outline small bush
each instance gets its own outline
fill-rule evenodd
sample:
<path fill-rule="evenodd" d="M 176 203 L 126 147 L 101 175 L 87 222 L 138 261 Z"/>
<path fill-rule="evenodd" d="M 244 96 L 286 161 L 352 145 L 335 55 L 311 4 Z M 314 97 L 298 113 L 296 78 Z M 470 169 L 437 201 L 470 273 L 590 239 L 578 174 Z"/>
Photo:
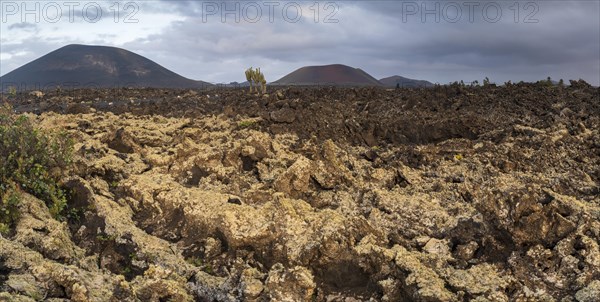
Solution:
<path fill-rule="evenodd" d="M 549 77 L 545 80 L 541 80 L 536 82 L 537 85 L 541 86 L 550 87 L 554 86 L 553 82 L 552 81 L 551 77 Z"/>
<path fill-rule="evenodd" d="M 11 85 L 8 89 L 8 93 L 10 97 L 16 97 L 17 93 L 17 91 L 16 87 L 12 86 Z"/>
<path fill-rule="evenodd" d="M 6 227 L 15 223 L 18 218 L 18 205 L 20 201 L 20 192 L 27 192 L 45 201 L 55 219 L 62 219 L 62 213 L 66 206 L 66 194 L 60 187 L 58 181 L 62 173 L 72 161 L 73 141 L 63 132 L 53 132 L 36 129 L 27 116 L 14 114 L 10 106 L 5 105 L 0 108 L 0 195 L 2 199 L 0 205 L 0 228 L 4 228 L 6 234 Z"/>
<path fill-rule="evenodd" d="M 252 119 L 246 119 L 248 120 L 243 120 L 239 122 L 238 123 L 238 127 L 243 128 L 251 128 L 257 125 L 257 121 Z"/>
<path fill-rule="evenodd" d="M 0 191 L 4 191 L 0 197 L 2 201 L 0 205 L 0 234 L 6 234 L 10 231 L 10 227 L 18 218 L 18 206 L 20 201 L 20 197 L 17 190 L 15 190 L 14 185 L 10 186 L 6 191 L 1 189 L 6 186 L 3 182 L 0 186 Z"/>
<path fill-rule="evenodd" d="M 193 257 L 186 259 L 186 262 L 195 266 L 196 267 L 201 267 L 203 266 L 203 262 L 201 258 L 197 257 Z"/>

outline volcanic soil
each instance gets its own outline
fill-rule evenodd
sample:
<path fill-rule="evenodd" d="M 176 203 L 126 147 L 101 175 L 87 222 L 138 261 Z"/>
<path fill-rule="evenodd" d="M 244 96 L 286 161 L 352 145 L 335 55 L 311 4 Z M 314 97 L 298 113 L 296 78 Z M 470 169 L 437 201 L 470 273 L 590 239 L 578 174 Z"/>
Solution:
<path fill-rule="evenodd" d="M 69 191 L 70 220 L 55 221 L 42 201 L 25 193 L 20 209 L 21 217 L 12 233 L 0 239 L 0 300 L 20 301 L 310 301 L 598 301 L 600 289 L 600 90 L 579 81 L 568 87 L 527 84 L 481 87 L 444 86 L 427 89 L 340 88 L 272 88 L 265 97 L 241 89 L 183 90 L 147 89 L 59 90 L 4 96 L 17 112 L 29 115 L 39 128 L 65 130 L 75 139 L 75 160 L 61 183 Z"/>

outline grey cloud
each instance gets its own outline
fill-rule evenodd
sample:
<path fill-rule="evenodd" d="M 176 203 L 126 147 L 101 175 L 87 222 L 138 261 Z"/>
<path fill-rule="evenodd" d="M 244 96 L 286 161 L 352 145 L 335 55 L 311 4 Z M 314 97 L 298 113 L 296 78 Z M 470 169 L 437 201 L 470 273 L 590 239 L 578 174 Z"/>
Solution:
<path fill-rule="evenodd" d="M 8 29 L 11 30 L 16 30 L 14 29 L 21 30 L 35 30 L 37 29 L 37 25 L 33 23 L 25 22 L 21 22 L 23 23 L 15 23 L 8 26 Z"/>
<path fill-rule="evenodd" d="M 64 45 L 50 43 L 42 39 L 32 39 L 27 41 L 27 44 L 17 44 L 3 43 L 2 48 L 2 53 L 6 53 L 12 55 L 19 53 L 23 53 L 25 55 L 19 56 L 17 60 L 9 60 L 0 64 L 0 75 L 3 75 L 10 71 L 15 69 L 45 54 L 63 46 Z"/>
<path fill-rule="evenodd" d="M 414 3 L 405 1 L 351 1 L 337 2 L 339 24 L 323 24 L 324 15 L 321 11 L 320 23 L 315 23 L 308 11 L 299 23 L 286 22 L 280 12 L 276 13 L 274 23 L 269 22 L 266 14 L 258 23 L 234 22 L 221 23 L 220 16 L 210 16 L 205 23 L 202 19 L 202 1 L 184 1 L 140 2 L 140 13 L 168 12 L 180 14 L 181 20 L 171 24 L 163 31 L 120 46 L 146 56 L 187 77 L 217 82 L 241 81 L 243 77 L 241 70 L 249 66 L 261 66 L 271 81 L 301 66 L 340 63 L 362 68 L 378 78 L 396 74 L 444 83 L 460 79 L 467 80 L 481 79 L 486 76 L 497 81 L 537 80 L 550 76 L 554 78 L 582 78 L 600 85 L 600 3 L 595 1 L 536 1 L 539 10 L 535 16 L 540 22 L 533 24 L 521 22 L 528 12 L 520 1 L 519 23 L 514 23 L 511 7 L 513 1 L 479 1 L 480 6 L 493 2 L 502 5 L 503 16 L 498 23 L 485 22 L 479 17 L 472 23 L 465 17 L 458 23 L 434 22 L 430 18 L 423 23 L 418 15 L 403 22 L 402 3 Z M 107 44 L 114 37 L 101 35 L 98 40 Z M 297 1 L 305 6 L 313 3 Z M 426 1 L 431 8 L 434 1 Z M 250 1 L 241 1 L 242 6 Z"/>
<path fill-rule="evenodd" d="M 571 66 L 578 66 L 580 76 L 597 83 L 600 60 L 598 18 L 593 13 L 598 4 L 581 2 L 565 3 L 539 3 L 538 24 L 515 23 L 512 16 L 507 16 L 497 23 L 477 21 L 470 23 L 467 19 L 457 24 L 428 22 L 422 23 L 419 18 L 403 22 L 401 14 L 402 5 L 398 2 L 386 1 L 375 2 L 371 1 L 341 2 L 339 14 L 340 24 L 317 24 L 313 22 L 290 24 L 279 18 L 272 24 L 265 22 L 250 24 L 221 23 L 218 17 L 204 24 L 197 15 L 201 3 L 177 2 L 177 7 L 188 12 L 189 19 L 175 24 L 164 33 L 129 45 L 135 48 L 152 46 L 154 52 L 168 53 L 173 51 L 168 39 L 183 41 L 177 44 L 178 60 L 195 58 L 198 65 L 222 60 L 222 69 L 233 68 L 232 62 L 250 62 L 258 60 L 282 62 L 289 67 L 285 73 L 306 64 L 342 63 L 364 68 L 376 76 L 410 73 L 417 74 L 434 81 L 447 82 L 462 74 L 466 77 L 480 77 L 497 73 L 499 78 L 504 80 L 520 78 L 526 80 L 540 79 L 552 74 L 570 76 L 578 76 Z M 210 71 L 203 67 L 202 71 L 191 72 L 197 78 Z M 495 2 L 501 4 L 504 14 L 511 12 L 506 2 Z M 221 75 L 228 72 L 216 71 Z M 516 71 L 511 75 L 511 69 Z"/>

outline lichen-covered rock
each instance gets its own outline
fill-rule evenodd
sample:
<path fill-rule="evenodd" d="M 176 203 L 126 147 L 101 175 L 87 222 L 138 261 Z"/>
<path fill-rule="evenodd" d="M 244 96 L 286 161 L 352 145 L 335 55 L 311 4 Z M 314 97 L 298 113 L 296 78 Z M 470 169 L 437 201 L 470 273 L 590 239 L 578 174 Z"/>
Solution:
<path fill-rule="evenodd" d="M 135 142 L 133 138 L 124 128 L 120 128 L 115 132 L 114 136 L 110 138 L 108 143 L 108 147 L 118 152 L 123 153 L 134 153 L 135 149 L 139 148 Z"/>
<path fill-rule="evenodd" d="M 18 294 L 14 294 L 6 292 L 0 292 L 0 301 L 20 302 L 33 302 L 37 300 L 33 298 L 31 296 L 27 296 Z M 38 298 L 37 295 L 36 298 Z"/>
<path fill-rule="evenodd" d="M 6 281 L 6 285 L 10 290 L 21 294 L 30 297 L 35 298 L 38 300 L 43 297 L 45 293 L 42 289 L 42 284 L 36 281 L 35 277 L 30 274 L 11 274 Z M 20 300 L 15 297 L 15 300 Z"/>
<path fill-rule="evenodd" d="M 509 299 L 504 293 L 504 292 L 512 282 L 511 278 L 507 278 L 498 273 L 497 267 L 489 264 L 483 264 L 481 265 L 476 265 L 466 270 L 454 270 L 447 276 L 448 283 L 453 289 L 465 292 L 470 296 L 479 296 L 484 297 L 490 300 L 499 301 L 509 301 Z"/>
<path fill-rule="evenodd" d="M 188 290 L 186 283 L 187 279 L 175 272 L 153 265 L 151 265 L 144 273 L 143 277 L 138 277 L 131 282 L 131 286 L 136 297 L 141 300 L 146 301 L 161 301 L 165 299 L 171 299 L 177 301 L 194 301 L 193 295 Z"/>
<path fill-rule="evenodd" d="M 444 281 L 435 270 L 422 263 L 417 253 L 412 253 L 399 246 L 395 246 L 393 250 L 396 254 L 394 258 L 394 262 L 400 270 L 406 272 L 407 275 L 405 281 L 406 293 L 415 300 L 430 301 L 453 301 L 457 300 L 456 295 L 446 289 Z"/>
<path fill-rule="evenodd" d="M 586 286 L 586 287 L 580 290 L 575 294 L 575 298 L 576 298 L 578 302 L 589 302 L 598 301 L 600 297 L 600 280 L 595 280 L 591 282 Z"/>
<path fill-rule="evenodd" d="M 300 196 L 300 194 L 308 192 L 311 171 L 313 166 L 310 160 L 304 157 L 300 157 L 283 173 L 275 180 L 274 187 L 277 191 L 285 193 L 291 196 Z"/>
<path fill-rule="evenodd" d="M 84 257 L 86 252 L 71 242 L 71 235 L 66 224 L 53 219 L 48 210 L 44 202 L 28 194 L 23 194 L 20 200 L 21 204 L 20 218 L 16 226 L 16 233 L 13 240 L 27 246 L 32 247 L 47 258 L 68 263 L 73 263 Z"/>
<path fill-rule="evenodd" d="M 155 89 L 120 91 L 128 97 L 111 105 L 104 104 L 104 90 L 76 90 L 68 98 L 49 91 L 34 105 L 43 111 L 71 108 L 72 115 L 47 112 L 28 116 L 42 128 L 64 130 L 75 138 L 74 164 L 61 181 L 68 193 L 68 212 L 63 222 L 51 217 L 44 202 L 24 193 L 20 206 L 21 218 L 0 240 L 0 300 L 31 301 L 167 301 L 549 301 L 597 301 L 600 270 L 599 128 L 597 90 L 589 87 L 572 88 L 532 87 L 525 85 L 464 89 L 458 95 L 454 89 L 391 91 L 376 89 L 318 89 L 290 88 L 278 95 L 259 98 L 234 90 L 201 93 Z M 14 100 L 18 111 L 33 105 Z M 172 103 L 171 95 L 181 96 Z"/>
<path fill-rule="evenodd" d="M 243 271 L 241 275 L 240 282 L 240 286 L 243 290 L 243 296 L 244 300 L 248 301 L 257 300 L 263 292 L 265 287 L 261 281 L 264 277 L 264 274 L 260 273 L 257 269 L 253 268 L 248 268 Z"/>
<path fill-rule="evenodd" d="M 298 266 L 288 269 L 279 263 L 274 265 L 270 271 L 265 284 L 268 297 L 274 301 L 284 301 L 288 302 L 297 301 L 309 301 L 313 297 L 316 285 L 310 272 L 310 271 L 303 267 Z"/>

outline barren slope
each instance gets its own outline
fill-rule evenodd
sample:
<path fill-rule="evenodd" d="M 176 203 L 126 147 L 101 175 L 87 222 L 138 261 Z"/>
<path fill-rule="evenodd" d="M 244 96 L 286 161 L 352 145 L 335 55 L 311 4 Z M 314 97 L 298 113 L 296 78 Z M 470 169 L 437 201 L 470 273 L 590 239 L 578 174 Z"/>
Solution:
<path fill-rule="evenodd" d="M 0 91 L 5 90 L 10 86 L 15 86 L 21 90 L 30 89 L 51 89 L 55 87 L 69 87 L 73 88 L 92 87 L 98 88 L 105 87 L 151 87 L 174 88 L 205 88 L 212 85 L 206 82 L 192 80 L 175 73 L 144 57 L 129 51 L 115 47 L 80 45 L 67 45 L 35 60 L 0 77 Z"/>
<path fill-rule="evenodd" d="M 279 85 L 310 85 L 341 86 L 345 85 L 354 86 L 381 86 L 381 83 L 361 69 L 339 64 L 331 64 L 333 65 L 315 66 L 308 66 L 300 68 L 276 81 L 272 84 Z"/>

